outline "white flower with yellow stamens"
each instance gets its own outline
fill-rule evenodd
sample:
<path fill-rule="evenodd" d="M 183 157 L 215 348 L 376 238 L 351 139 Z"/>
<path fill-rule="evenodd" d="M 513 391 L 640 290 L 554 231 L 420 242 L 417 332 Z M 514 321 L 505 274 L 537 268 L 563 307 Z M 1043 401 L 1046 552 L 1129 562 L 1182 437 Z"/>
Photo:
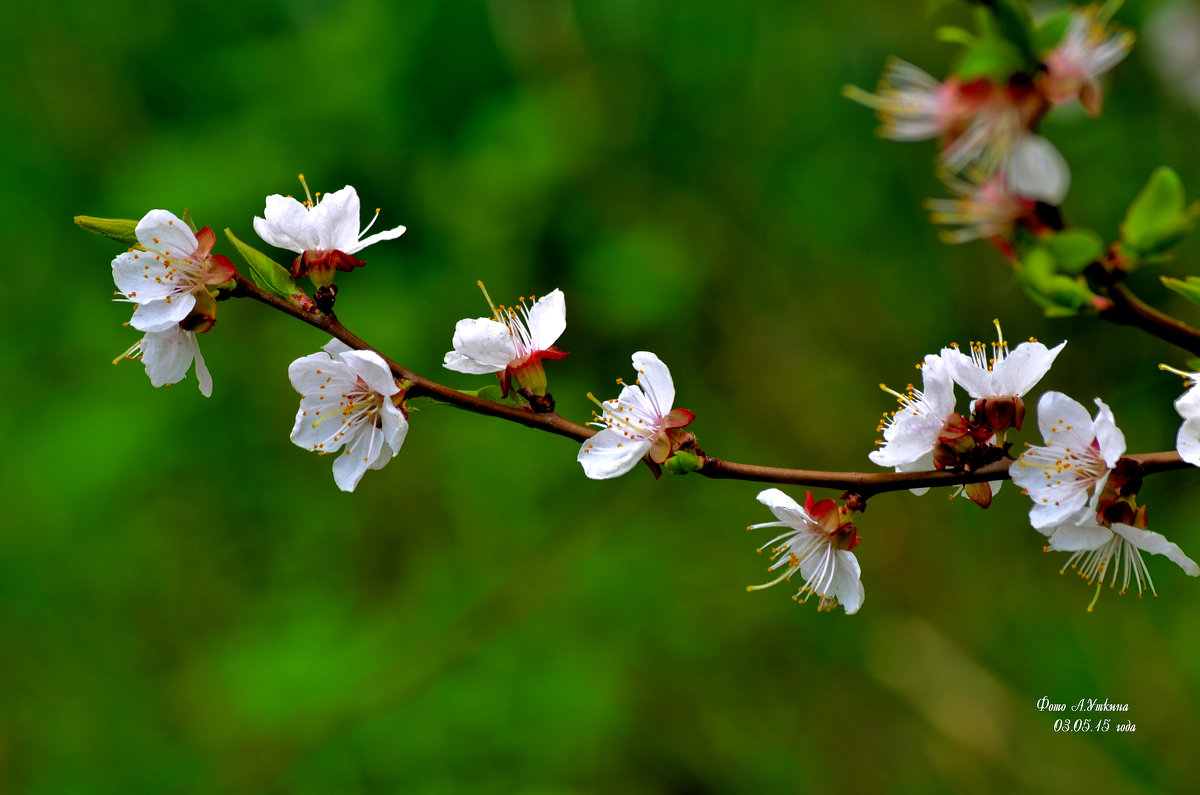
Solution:
<path fill-rule="evenodd" d="M 444 365 L 447 369 L 468 374 L 498 373 L 503 393 L 507 397 L 513 381 L 532 395 L 544 395 L 547 384 L 542 360 L 559 360 L 568 355 L 554 344 L 566 329 L 565 297 L 558 288 L 525 306 L 524 297 L 516 308 L 492 305 L 483 284 L 478 282 L 494 312 L 492 317 L 460 320 L 456 325 L 452 341 L 453 350 L 445 354 Z"/>
<path fill-rule="evenodd" d="M 375 352 L 353 350 L 334 339 L 321 352 L 298 359 L 289 366 L 289 377 L 293 386 L 302 396 L 290 438 L 298 446 L 323 454 L 336 452 L 345 447 L 333 464 L 334 480 L 342 491 L 353 491 L 367 469 L 382 469 L 400 449 L 408 430 L 408 422 L 402 409 L 396 405 L 396 398 L 401 392 L 384 360 Z"/>
<path fill-rule="evenodd" d="M 972 411 L 982 401 L 1003 398 L 1021 398 L 1031 390 L 1047 372 L 1065 345 L 1065 341 L 1052 349 L 1033 339 L 1022 343 L 1010 352 L 998 320 L 993 320 L 997 335 L 997 342 L 991 343 L 989 356 L 988 345 L 982 342 L 970 342 L 970 357 L 960 351 L 957 345 L 942 349 L 941 353 L 953 381 L 966 390 L 973 400 Z M 1020 428 L 1019 419 L 1014 426 Z"/>
<path fill-rule="evenodd" d="M 654 353 L 642 351 L 633 354 L 632 363 L 638 374 L 636 384 L 625 385 L 618 397 L 598 404 L 603 411 L 591 424 L 602 429 L 583 443 L 577 457 L 587 477 L 594 479 L 614 478 L 629 472 L 647 453 L 656 464 L 663 464 L 672 453 L 679 430 L 694 420 L 694 414 L 687 409 L 672 408 L 675 396 L 675 388 L 668 368 Z"/>
<path fill-rule="evenodd" d="M 1073 11 L 1065 34 L 1057 46 L 1042 59 L 1045 69 L 1042 79 L 1043 92 L 1052 103 L 1059 104 L 1068 102 L 1078 97 L 1086 110 L 1092 115 L 1098 114 L 1102 103 L 1102 93 L 1097 79 L 1125 58 L 1132 47 L 1135 38 L 1133 33 L 1108 24 L 1115 6 L 1110 3 L 1102 8 L 1094 6 Z"/>
<path fill-rule="evenodd" d="M 1141 552 L 1163 555 L 1178 565 L 1190 576 L 1200 576 L 1200 567 L 1177 546 L 1158 533 L 1126 524 L 1114 523 L 1109 527 L 1098 523 L 1094 505 L 1087 505 L 1060 525 L 1043 530 L 1051 536 L 1045 551 L 1064 551 L 1073 553 L 1067 560 L 1060 571 L 1072 568 L 1090 584 L 1097 584 L 1096 596 L 1088 606 L 1088 612 L 1092 611 L 1104 580 L 1108 578 L 1111 587 L 1115 587 L 1119 578 L 1121 582 L 1120 594 L 1124 594 L 1132 582 L 1137 586 L 1139 598 L 1147 588 L 1157 597 L 1157 592 Z"/>
<path fill-rule="evenodd" d="M 770 527 L 785 527 L 789 529 L 765 544 L 758 550 L 770 549 L 773 561 L 767 571 L 781 570 L 774 580 L 762 585 L 747 587 L 752 591 L 771 587 L 799 573 L 803 580 L 795 599 L 803 603 L 813 594 L 818 595 L 820 611 L 830 612 L 840 603 L 848 614 L 855 614 L 864 602 L 865 592 L 861 582 L 861 571 L 853 550 L 860 540 L 855 528 L 848 520 L 848 513 L 829 498 L 815 504 L 811 492 L 807 496 L 805 506 L 801 506 L 780 490 L 772 488 L 759 493 L 758 500 L 769 508 L 779 521 L 750 525 L 747 531 Z"/>
<path fill-rule="evenodd" d="M 930 353 L 919 366 L 922 372 L 924 390 L 917 390 L 911 384 L 904 394 L 893 391 L 881 384 L 881 388 L 896 397 L 900 405 L 898 410 L 887 415 L 879 427 L 883 434 L 882 447 L 867 454 L 871 461 L 879 466 L 892 467 L 898 472 L 933 470 L 934 466 L 934 448 L 945 422 L 955 411 L 954 386 L 943 358 Z M 924 494 L 928 489 L 912 489 L 915 494 Z"/>
<path fill-rule="evenodd" d="M 1038 402 L 1038 427 L 1047 443 L 1045 447 L 1031 446 L 1010 466 L 1009 471 L 1013 481 L 1027 492 L 1034 503 L 1029 516 L 1033 527 L 1040 530 L 1061 525 L 1101 493 L 1111 470 L 1127 449 L 1124 435 L 1116 425 L 1111 409 L 1098 398 L 1094 400 L 1099 409 L 1094 420 L 1080 403 L 1059 392 L 1046 392 Z"/>

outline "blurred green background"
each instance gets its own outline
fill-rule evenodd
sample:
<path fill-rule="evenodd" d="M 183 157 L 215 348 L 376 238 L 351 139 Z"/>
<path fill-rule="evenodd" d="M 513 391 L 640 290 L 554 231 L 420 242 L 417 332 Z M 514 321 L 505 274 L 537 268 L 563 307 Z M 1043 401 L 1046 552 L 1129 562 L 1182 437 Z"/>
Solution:
<path fill-rule="evenodd" d="M 748 595 L 767 563 L 743 527 L 770 519 L 753 484 L 632 474 L 616 482 L 587 482 L 567 441 L 441 407 L 414 413 L 403 454 L 349 495 L 336 491 L 328 464 L 287 440 L 297 402 L 285 366 L 327 341 L 311 329 L 253 303 L 229 302 L 201 344 L 216 383 L 211 400 L 200 397 L 193 379 L 154 391 L 137 363 L 108 364 L 134 340 L 125 306 L 110 302 L 113 244 L 72 227 L 73 214 L 136 218 L 160 206 L 248 239 L 267 193 L 299 193 L 298 171 L 319 191 L 354 185 L 383 228 L 407 224 L 403 238 L 367 250 L 368 267 L 340 279 L 339 317 L 360 335 L 418 372 L 466 389 L 487 383 L 440 368 L 456 320 L 485 313 L 478 278 L 499 302 L 560 287 L 568 299 L 567 359 L 547 366 L 561 413 L 585 421 L 588 390 L 610 397 L 634 350 L 655 350 L 670 366 L 703 448 L 720 458 L 785 466 L 867 470 L 879 414 L 891 406 L 876 384 L 905 385 L 921 357 L 952 340 L 987 339 L 997 316 L 1012 339 L 1071 340 L 1042 386 L 1110 402 L 1134 452 L 1171 448 L 1179 421 L 1170 405 L 1182 384 L 1154 367 L 1184 360 L 1164 343 L 1091 318 L 1047 321 L 1025 300 L 987 246 L 941 246 L 920 202 L 942 192 L 931 171 L 932 145 L 878 141 L 870 112 L 839 97 L 843 83 L 872 87 L 890 53 L 942 74 L 955 50 L 932 40 L 933 27 L 966 19 L 959 5 L 926 14 L 922 3 L 669 3 L 656 0 L 441 2 L 262 0 L 231 14 L 227 3 L 8 3 L 0 40 L 0 221 L 11 279 L 6 289 L 4 529 L 0 534 L 0 791 L 28 793 L 571 793 L 1188 791 L 1200 775 L 1200 586 L 1162 558 L 1148 558 L 1161 599 L 1093 595 L 1026 524 L 1027 500 L 1007 486 L 988 512 L 942 494 L 878 496 L 859 522 L 866 604 L 856 617 L 793 604 L 787 586 Z M 1176 85 L 1157 76 L 1144 41 L 1115 74 L 1100 122 L 1064 108 L 1042 128 L 1073 164 L 1067 217 L 1112 237 L 1126 205 L 1155 166 L 1167 162 L 1200 194 L 1200 118 Z M 1153 527 L 1200 557 L 1196 471 L 1152 478 L 1143 491 Z M 1128 702 L 1134 734 L 1058 735 L 1036 700 Z M 1146 272 L 1132 282 L 1149 300 L 1200 323 Z M 1140 30 L 1162 4 L 1129 2 L 1119 19 Z M 1194 240 L 1164 273 L 1198 273 Z"/>

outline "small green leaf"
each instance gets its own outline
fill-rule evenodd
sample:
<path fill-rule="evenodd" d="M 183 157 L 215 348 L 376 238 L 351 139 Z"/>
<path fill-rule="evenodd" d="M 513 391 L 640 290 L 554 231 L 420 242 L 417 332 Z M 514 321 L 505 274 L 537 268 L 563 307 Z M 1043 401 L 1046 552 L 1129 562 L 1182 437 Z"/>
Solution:
<path fill-rule="evenodd" d="M 1185 360 L 1185 367 L 1191 372 L 1200 372 L 1200 358 L 1192 357 Z"/>
<path fill-rule="evenodd" d="M 1057 270 L 1062 273 L 1073 275 L 1080 273 L 1088 265 L 1100 258 L 1104 252 L 1105 246 L 1099 235 L 1090 229 L 1074 228 L 1058 232 L 1044 239 L 1044 243 L 1052 254 L 1057 263 Z"/>
<path fill-rule="evenodd" d="M 242 242 L 227 228 L 224 232 L 246 262 L 249 268 L 251 280 L 262 289 L 277 296 L 294 301 L 298 297 L 307 295 L 291 279 L 288 271 L 269 257 L 256 249 Z"/>
<path fill-rule="evenodd" d="M 185 207 L 183 214 L 182 219 L 189 227 L 194 234 L 199 231 L 197 226 L 190 212 L 190 209 Z"/>
<path fill-rule="evenodd" d="M 954 26 L 942 26 L 937 29 L 935 33 L 936 39 L 943 42 L 960 44 L 967 47 L 972 47 L 977 44 L 978 38 L 972 33 L 960 27 Z"/>
<path fill-rule="evenodd" d="M 1146 185 L 1130 205 L 1121 227 L 1122 239 L 1130 250 L 1139 257 L 1163 253 L 1182 241 L 1200 215 L 1200 202 L 1186 207 L 1186 195 L 1182 181 L 1174 171 L 1166 167 L 1160 167 L 1152 175 Z"/>
<path fill-rule="evenodd" d="M 117 241 L 127 246 L 139 246 L 135 231 L 138 221 L 123 219 L 109 219 L 86 216 L 75 216 L 73 222 L 87 231 Z"/>
<path fill-rule="evenodd" d="M 1200 305 L 1200 277 L 1190 276 L 1184 281 L 1168 277 L 1161 277 L 1162 283 L 1169 289 L 1186 298 L 1196 304 Z"/>
<path fill-rule="evenodd" d="M 1072 316 L 1091 303 L 1095 296 L 1088 288 L 1083 278 L 1064 275 L 1057 271 L 1057 262 L 1049 249 L 1039 246 L 1030 250 L 1015 270 L 1015 274 L 1022 289 L 1044 312 L 1047 317 Z"/>
<path fill-rule="evenodd" d="M 1000 84 L 1006 83 L 1012 75 L 1023 67 L 1024 61 L 1019 51 L 1011 43 L 1001 40 L 991 40 L 978 43 L 968 51 L 959 64 L 956 73 L 964 82 L 985 78 Z"/>
<path fill-rule="evenodd" d="M 516 408 L 523 408 L 528 405 L 524 398 L 514 391 L 510 391 L 508 396 L 504 398 L 502 388 L 497 384 L 492 384 L 483 387 L 477 390 L 460 390 L 465 394 L 472 395 L 487 400 Z"/>

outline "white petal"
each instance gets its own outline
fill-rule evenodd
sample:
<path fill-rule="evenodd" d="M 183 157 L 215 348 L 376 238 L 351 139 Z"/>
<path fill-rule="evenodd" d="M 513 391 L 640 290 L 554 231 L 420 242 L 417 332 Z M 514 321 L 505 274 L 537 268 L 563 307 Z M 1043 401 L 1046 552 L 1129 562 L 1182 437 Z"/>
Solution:
<path fill-rule="evenodd" d="M 1200 576 L 1200 568 L 1193 560 L 1186 556 L 1178 546 L 1161 535 L 1153 532 L 1122 524 L 1114 524 L 1111 529 L 1137 548 L 1155 554 L 1164 555 L 1181 567 L 1185 573 L 1191 576 Z"/>
<path fill-rule="evenodd" d="M 352 248 L 358 243 L 360 224 L 360 201 L 354 188 L 347 186 L 340 190 L 323 196 L 309 213 L 310 220 L 318 236 L 320 249 L 327 251 L 338 250 L 348 253 L 347 249 Z"/>
<path fill-rule="evenodd" d="M 364 474 L 378 459 L 383 451 L 383 433 L 372 423 L 368 423 L 361 432 L 356 434 L 345 451 L 338 455 L 333 465 L 333 471 L 336 483 L 342 491 L 353 492 Z"/>
<path fill-rule="evenodd" d="M 978 366 L 973 359 L 956 348 L 943 348 L 940 355 L 941 359 L 945 362 L 946 370 L 954 382 L 966 390 L 971 397 L 977 399 L 994 395 L 991 372 Z"/>
<path fill-rule="evenodd" d="M 382 421 L 382 429 L 385 443 L 391 450 L 393 455 L 399 452 L 406 437 L 409 427 L 408 421 L 401 410 L 396 407 L 391 401 L 386 401 L 380 414 Z"/>
<path fill-rule="evenodd" d="M 182 332 L 188 342 L 194 356 L 195 370 L 199 388 L 203 396 L 211 397 L 213 382 L 198 344 L 198 335 L 191 332 Z"/>
<path fill-rule="evenodd" d="M 195 350 L 186 339 L 187 334 L 176 326 L 167 330 L 146 333 L 141 344 L 142 361 L 153 386 L 157 387 L 178 382 L 184 378 L 193 360 Z"/>
<path fill-rule="evenodd" d="M 865 591 L 861 582 L 861 569 L 855 556 L 851 551 L 839 550 L 835 553 L 837 558 L 837 568 L 832 589 L 833 593 L 843 607 L 847 615 L 852 615 L 860 609 L 865 597 Z"/>
<path fill-rule="evenodd" d="M 1065 340 L 1053 349 L 1047 349 L 1045 345 L 1039 342 L 1030 342 L 1022 343 L 1000 362 L 992 368 L 994 396 L 1023 396 L 1029 392 L 1048 371 L 1056 358 L 1066 344 Z"/>
<path fill-rule="evenodd" d="M 1100 398 L 1095 398 L 1095 403 L 1099 408 L 1094 423 L 1095 438 L 1099 445 L 1100 452 L 1106 463 L 1110 468 L 1114 466 L 1126 450 L 1126 441 L 1123 433 L 1115 424 L 1115 420 L 1111 410 Z"/>
<path fill-rule="evenodd" d="M 1111 540 L 1113 534 L 1111 530 L 1096 523 L 1095 512 L 1088 508 L 1082 509 L 1084 524 L 1077 524 L 1070 520 L 1065 523 L 1042 531 L 1050 536 L 1047 548 L 1052 551 L 1067 551 L 1071 552 L 1098 549 Z"/>
<path fill-rule="evenodd" d="M 130 325 L 141 331 L 165 331 L 176 326 L 189 315 L 195 304 L 195 297 L 190 293 L 173 296 L 170 300 L 162 299 L 139 305 L 130 320 Z"/>
<path fill-rule="evenodd" d="M 346 254 L 353 254 L 366 247 L 378 242 L 397 238 L 405 233 L 407 227 L 400 225 L 390 230 L 378 232 L 360 240 L 348 251 L 344 250 Z"/>
<path fill-rule="evenodd" d="M 651 404 L 657 417 L 665 417 L 672 409 L 675 397 L 675 390 L 669 369 L 653 352 L 639 351 L 632 356 L 633 365 L 638 374 L 637 379 Z"/>
<path fill-rule="evenodd" d="M 138 241 L 144 248 L 159 252 L 169 253 L 173 256 L 182 257 L 192 256 L 196 251 L 198 243 L 195 235 L 183 221 L 167 210 L 152 210 L 140 220 L 135 230 Z"/>
<path fill-rule="evenodd" d="M 1177 451 L 1184 461 L 1195 466 L 1200 466 L 1200 418 L 1191 418 L 1182 424 L 1177 435 Z"/>
<path fill-rule="evenodd" d="M 1088 504 L 1088 493 L 1083 487 L 1073 488 L 1067 485 L 1054 490 L 1053 499 L 1049 498 L 1046 503 L 1035 501 L 1030 513 L 1030 522 L 1034 529 L 1042 530 L 1063 524 Z M 1034 492 L 1030 489 L 1030 496 L 1034 497 Z"/>
<path fill-rule="evenodd" d="M 815 522 L 795 500 L 777 488 L 772 488 L 760 492 L 757 496 L 758 501 L 767 506 L 778 519 L 797 529 L 810 529 L 815 526 Z"/>
<path fill-rule="evenodd" d="M 1038 403 L 1037 412 L 1038 427 L 1048 446 L 1057 447 L 1068 445 L 1089 446 L 1094 437 L 1094 430 L 1092 420 L 1088 412 L 1081 404 L 1061 392 L 1051 391 L 1043 394 Z"/>
<path fill-rule="evenodd" d="M 266 219 L 255 217 L 253 224 L 255 231 L 264 241 L 273 246 L 298 253 L 319 248 L 319 237 L 309 217 L 309 210 L 299 201 L 291 197 L 275 194 L 266 198 L 264 214 Z"/>
<path fill-rule="evenodd" d="M 1200 418 L 1200 385 L 1195 385 L 1190 388 L 1173 403 L 1180 416 L 1186 419 Z M 1200 378 L 1200 373 L 1194 373 L 1189 376 L 1195 378 Z"/>
<path fill-rule="evenodd" d="M 372 351 L 353 350 L 339 355 L 341 361 L 351 368 L 354 374 L 365 382 L 371 390 L 380 395 L 387 396 L 395 395 L 400 389 L 395 382 L 389 367 L 380 355 Z"/>
<path fill-rule="evenodd" d="M 455 351 L 447 353 L 444 360 L 444 366 L 454 371 L 472 374 L 492 373 L 504 370 L 516 355 L 511 333 L 506 325 L 491 318 L 463 319 L 456 324 L 452 343 Z"/>
<path fill-rule="evenodd" d="M 180 291 L 180 286 L 169 274 L 170 270 L 161 257 L 153 252 L 139 251 L 127 251 L 117 256 L 112 263 L 114 282 L 119 290 L 135 303 L 142 304 L 164 299 Z"/>
<path fill-rule="evenodd" d="M 529 328 L 534 349 L 545 350 L 551 347 L 565 331 L 566 325 L 565 297 L 561 290 L 556 289 L 537 300 L 529 310 Z"/>
<path fill-rule="evenodd" d="M 606 479 L 618 477 L 632 470 L 643 456 L 648 453 L 652 445 L 650 441 L 638 441 L 629 439 L 619 432 L 611 429 L 604 429 L 582 443 L 577 459 L 582 466 L 587 477 L 594 479 Z"/>
<path fill-rule="evenodd" d="M 321 348 L 335 360 L 340 360 L 342 354 L 355 350 L 339 340 L 335 338 Z"/>
<path fill-rule="evenodd" d="M 1053 205 L 1060 205 L 1070 187 L 1070 173 L 1068 163 L 1048 140 L 1038 135 L 1027 134 L 1021 137 L 1014 146 L 1007 164 L 1008 184 L 1012 192 L 1024 198 L 1040 200 Z"/>

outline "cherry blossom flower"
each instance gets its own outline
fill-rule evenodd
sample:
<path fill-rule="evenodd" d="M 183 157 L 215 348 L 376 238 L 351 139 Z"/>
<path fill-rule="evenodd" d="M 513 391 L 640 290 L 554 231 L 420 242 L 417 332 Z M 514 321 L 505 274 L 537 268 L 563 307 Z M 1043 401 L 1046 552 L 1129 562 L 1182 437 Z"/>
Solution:
<path fill-rule="evenodd" d="M 1099 113 L 1103 98 L 1098 79 L 1126 57 L 1134 42 L 1134 33 L 1107 25 L 1112 12 L 1092 5 L 1091 7 L 1073 10 L 1066 32 L 1058 45 L 1042 59 L 1045 69 L 1042 85 L 1046 97 L 1054 104 L 1066 103 L 1078 97 L 1088 113 L 1094 116 Z"/>
<path fill-rule="evenodd" d="M 1053 144 L 1043 137 L 1032 133 L 1024 133 L 1017 137 L 1003 165 L 1009 187 L 1012 193 L 1025 199 L 1041 201 L 1053 205 L 1060 205 L 1068 192 L 1071 180 L 1069 165 Z"/>
<path fill-rule="evenodd" d="M 799 573 L 803 581 L 794 599 L 804 603 L 813 593 L 819 597 L 818 610 L 831 613 L 840 603 L 848 615 L 859 611 L 865 597 L 859 564 L 852 551 L 860 541 L 855 527 L 848 519 L 848 512 L 830 498 L 815 504 L 811 492 L 807 496 L 805 506 L 801 506 L 780 490 L 774 488 L 761 491 L 757 499 L 771 510 L 778 520 L 749 526 L 747 531 L 770 527 L 784 527 L 789 529 L 758 549 L 770 548 L 772 562 L 767 571 L 781 571 L 775 579 L 762 585 L 748 587 L 749 592 L 768 588 Z"/>
<path fill-rule="evenodd" d="M 1030 211 L 1033 202 L 1023 200 L 1008 189 L 1006 176 L 997 174 L 979 184 L 951 177 L 944 180 L 946 185 L 958 198 L 928 200 L 925 205 L 930 212 L 932 223 L 959 226 L 956 230 L 943 230 L 941 237 L 944 242 L 957 244 L 979 239 L 1008 236 L 1013 230 L 1018 220 Z"/>
<path fill-rule="evenodd" d="M 686 409 L 672 407 L 675 396 L 675 388 L 668 368 L 654 353 L 642 351 L 633 354 L 632 361 L 638 376 L 635 385 L 625 385 L 618 398 L 599 403 L 603 413 L 590 423 L 602 429 L 583 443 L 577 457 L 587 477 L 594 479 L 614 478 L 629 472 L 647 453 L 655 464 L 663 464 L 689 435 L 680 430 L 694 420 L 694 414 Z"/>
<path fill-rule="evenodd" d="M 1065 341 L 1052 349 L 1032 339 L 1019 345 L 1010 353 L 998 320 L 994 320 L 998 341 L 991 344 L 991 356 L 985 343 L 970 342 L 970 356 L 961 352 L 956 345 L 941 350 L 941 355 L 954 382 L 965 389 L 973 400 L 972 411 L 983 415 L 991 429 L 1000 434 L 1009 427 L 1020 429 L 1025 411 L 1021 398 L 1033 388 L 1047 372 L 1065 345 Z"/>
<path fill-rule="evenodd" d="M 212 396 L 212 379 L 200 352 L 196 333 L 184 330 L 177 324 L 164 330 L 146 332 L 138 342 L 112 363 L 117 364 L 122 358 L 141 360 L 154 388 L 172 384 L 184 379 L 194 360 L 197 379 L 201 393 L 206 397 Z"/>
<path fill-rule="evenodd" d="M 290 438 L 296 445 L 322 454 L 335 453 L 344 446 L 344 452 L 336 456 L 333 466 L 335 482 L 342 491 L 354 491 L 367 469 L 382 469 L 399 451 L 408 431 L 408 422 L 404 411 L 397 405 L 403 394 L 382 357 L 371 351 L 354 350 L 334 339 L 319 352 L 296 360 L 289 367 L 289 377 L 293 386 L 302 396 Z"/>
<path fill-rule="evenodd" d="M 186 331 L 207 330 L 215 319 L 216 304 L 207 287 L 222 284 L 235 276 L 236 269 L 227 257 L 210 254 L 216 238 L 211 228 L 205 227 L 196 234 L 181 220 L 167 210 L 152 210 L 137 223 L 135 231 L 141 250 L 135 248 L 118 255 L 112 262 L 114 282 L 125 299 L 138 305 L 129 324 L 145 333 L 165 331 L 182 323 Z"/>
<path fill-rule="evenodd" d="M 1187 391 L 1175 401 L 1174 407 L 1184 421 L 1177 434 L 1177 451 L 1184 461 L 1195 466 L 1200 466 L 1200 372 L 1188 372 L 1175 369 L 1164 364 L 1159 364 L 1160 369 L 1182 376 L 1185 380 Z"/>
<path fill-rule="evenodd" d="M 1045 550 L 1072 552 L 1061 571 L 1072 568 L 1090 584 L 1097 584 L 1097 597 L 1106 577 L 1113 588 L 1121 578 L 1120 594 L 1124 594 L 1133 579 L 1140 597 L 1147 588 L 1157 597 L 1156 590 L 1148 569 L 1140 554 L 1144 551 L 1165 556 L 1178 565 L 1190 576 L 1200 576 L 1200 566 L 1184 554 L 1178 546 L 1161 535 L 1129 524 L 1116 523 L 1106 526 L 1098 522 L 1094 505 L 1087 505 L 1058 525 L 1041 530 L 1051 537 Z M 1087 610 L 1092 611 L 1096 601 L 1094 597 Z"/>
<path fill-rule="evenodd" d="M 1081 404 L 1060 392 L 1044 393 L 1038 403 L 1038 426 L 1047 444 L 1043 447 L 1031 446 L 1009 467 L 1012 480 L 1026 491 L 1033 501 L 1030 522 L 1036 530 L 1061 525 L 1100 494 L 1111 471 L 1126 450 L 1125 436 L 1116 425 L 1111 409 L 1098 398 L 1094 400 L 1099 409 L 1093 420 Z"/>
<path fill-rule="evenodd" d="M 366 229 L 360 230 L 360 199 L 352 186 L 322 196 L 319 192 L 314 202 L 302 175 L 300 176 L 308 199 L 303 203 L 291 197 L 277 194 L 267 197 L 263 218 L 256 217 L 253 222 L 254 231 L 269 245 L 298 253 L 292 265 L 292 278 L 308 275 L 319 287 L 333 282 L 334 270 L 349 271 L 366 263 L 352 255 L 377 242 L 397 238 L 407 230 L 403 225 L 363 238 L 380 215 L 378 209 Z"/>
<path fill-rule="evenodd" d="M 896 397 L 900 405 L 900 409 L 886 416 L 879 429 L 883 434 L 882 446 L 868 455 L 871 461 L 879 466 L 892 467 L 898 472 L 930 470 L 934 468 L 934 449 L 945 423 L 955 412 L 955 400 L 952 382 L 944 360 L 940 357 L 932 354 L 926 356 L 921 367 L 924 390 L 917 390 L 911 384 L 903 395 L 880 384 L 883 389 Z M 915 494 L 924 494 L 928 489 L 912 489 Z"/>
<path fill-rule="evenodd" d="M 516 308 L 493 306 L 493 316 L 489 318 L 465 319 L 457 322 L 452 342 L 454 350 L 445 354 L 444 366 L 453 371 L 471 374 L 498 373 L 504 395 L 508 396 L 513 381 L 529 395 L 544 395 L 546 391 L 546 378 L 542 361 L 563 359 L 568 353 L 557 349 L 554 344 L 566 329 L 565 299 L 561 290 L 556 289 L 526 307 L 524 297 Z"/>
<path fill-rule="evenodd" d="M 980 106 L 989 89 L 985 83 L 972 83 L 965 86 L 955 77 L 941 83 L 918 67 L 897 58 L 890 58 L 878 84 L 877 93 L 873 94 L 849 85 L 842 91 L 847 98 L 876 110 L 882 125 L 878 134 L 892 140 L 911 141 L 931 139 L 950 134 L 967 122 Z"/>

